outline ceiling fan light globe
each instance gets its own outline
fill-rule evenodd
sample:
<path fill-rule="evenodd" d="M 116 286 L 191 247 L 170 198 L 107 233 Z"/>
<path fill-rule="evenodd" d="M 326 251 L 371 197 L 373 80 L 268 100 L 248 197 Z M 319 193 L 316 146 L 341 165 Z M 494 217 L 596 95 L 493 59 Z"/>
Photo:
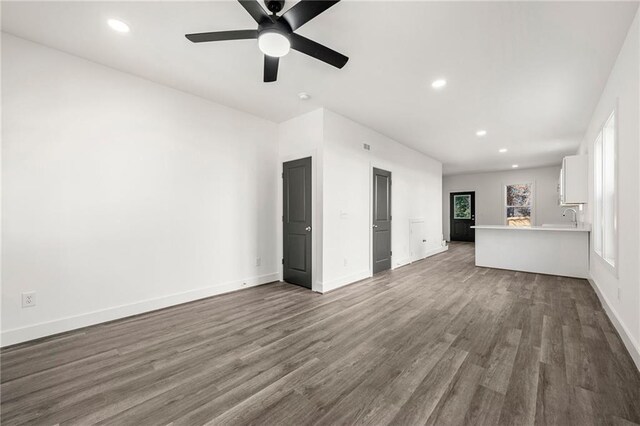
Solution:
<path fill-rule="evenodd" d="M 289 53 L 291 45 L 289 39 L 284 35 L 280 33 L 271 31 L 272 32 L 263 32 L 258 38 L 258 45 L 261 51 L 266 55 L 274 57 L 282 57 Z"/>

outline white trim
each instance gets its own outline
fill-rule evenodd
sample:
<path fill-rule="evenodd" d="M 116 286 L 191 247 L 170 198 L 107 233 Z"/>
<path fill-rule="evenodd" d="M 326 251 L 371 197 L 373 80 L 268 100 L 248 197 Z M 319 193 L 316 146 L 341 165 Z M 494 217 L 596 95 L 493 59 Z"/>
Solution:
<path fill-rule="evenodd" d="M 601 124 L 597 135 L 592 145 L 593 149 L 592 161 L 593 173 L 592 180 L 594 205 L 592 211 L 594 250 L 595 257 L 600 259 L 605 268 L 618 279 L 619 245 L 619 182 L 618 178 L 619 174 L 619 162 L 618 151 L 619 153 L 618 128 L 619 123 L 618 114 L 618 98 L 616 98 L 614 107 Z M 604 128 L 612 117 L 614 120 L 614 156 L 613 160 L 614 176 L 614 190 L 613 211 L 615 247 L 614 262 L 612 265 L 595 247 L 595 235 L 599 230 L 601 241 L 601 251 L 604 251 L 605 240 L 604 237 L 604 228 L 602 222 L 602 217 L 600 223 L 596 222 L 595 213 L 598 202 L 596 181 L 597 181 L 595 162 L 595 157 L 597 149 L 596 143 L 600 137 L 600 159 L 602 163 L 600 167 L 602 172 L 601 181 L 605 174 L 604 163 Z M 604 202 L 604 187 L 603 182 L 601 182 L 602 190 L 603 204 Z M 604 213 L 604 203 L 601 211 Z"/>
<path fill-rule="evenodd" d="M 398 260 L 395 264 L 394 266 L 392 263 L 392 268 L 390 269 L 396 269 L 410 264 L 411 262 L 411 258 L 409 257 L 405 257 L 405 258 Z"/>
<path fill-rule="evenodd" d="M 361 272 L 347 276 L 339 278 L 323 284 L 323 290 L 319 293 L 326 293 L 348 285 L 353 284 L 364 279 L 369 278 L 373 276 L 370 271 L 361 271 Z M 443 252 L 448 250 L 449 246 L 448 245 L 443 247 L 438 247 L 429 251 L 426 256 L 422 260 L 426 259 L 426 258 Z M 408 263 L 398 266 L 405 266 L 409 264 L 409 261 Z"/>
<path fill-rule="evenodd" d="M 403 262 L 405 263 L 400 263 L 391 269 L 396 269 L 410 264 L 413 263 L 418 262 L 432 256 L 443 252 L 448 251 L 449 245 L 444 245 L 446 246 L 442 246 L 436 247 L 426 252 L 426 254 L 423 258 L 416 260 L 412 262 L 410 260 L 404 259 Z"/>
<path fill-rule="evenodd" d="M 594 290 L 600 301 L 607 315 L 618 332 L 626 348 L 629 352 L 638 370 L 640 371 L 640 345 L 633 337 L 629 330 L 620 319 L 616 311 L 605 295 L 600 290 L 595 281 L 591 278 L 586 278 Z"/>
<path fill-rule="evenodd" d="M 339 288 L 362 280 L 368 278 L 372 276 L 370 271 L 366 270 L 353 274 L 335 279 L 330 281 L 323 284 L 321 293 L 325 293 Z"/>
<path fill-rule="evenodd" d="M 448 251 L 449 245 L 445 245 L 445 246 L 438 247 L 428 251 L 424 259 L 425 259 L 434 255 Z"/>
<path fill-rule="evenodd" d="M 169 295 L 124 305 L 109 308 L 32 325 L 3 331 L 1 335 L 1 346 L 6 346 L 81 328 L 152 311 L 221 294 L 278 281 L 279 275 L 276 271 L 275 273 L 252 277 L 246 279 Z"/>

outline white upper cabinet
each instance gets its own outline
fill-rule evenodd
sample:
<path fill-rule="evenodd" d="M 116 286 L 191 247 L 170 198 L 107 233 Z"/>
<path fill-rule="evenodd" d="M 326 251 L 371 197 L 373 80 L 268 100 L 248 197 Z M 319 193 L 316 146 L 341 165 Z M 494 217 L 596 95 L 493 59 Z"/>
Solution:
<path fill-rule="evenodd" d="M 575 155 L 569 156 L 563 158 L 559 184 L 560 205 L 566 205 L 585 204 L 588 200 L 588 155 Z"/>

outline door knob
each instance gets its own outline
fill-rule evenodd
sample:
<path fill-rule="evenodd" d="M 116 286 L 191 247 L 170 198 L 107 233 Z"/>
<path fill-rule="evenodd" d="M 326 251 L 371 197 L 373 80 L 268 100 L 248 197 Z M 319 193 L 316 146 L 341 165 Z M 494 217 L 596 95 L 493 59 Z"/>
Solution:
<path fill-rule="evenodd" d="M 378 226 L 374 224 L 373 227 L 373 228 L 377 228 Z"/>
<path fill-rule="evenodd" d="M 307 231 L 311 231 L 311 227 L 309 226 L 308 226 L 304 229 Z"/>

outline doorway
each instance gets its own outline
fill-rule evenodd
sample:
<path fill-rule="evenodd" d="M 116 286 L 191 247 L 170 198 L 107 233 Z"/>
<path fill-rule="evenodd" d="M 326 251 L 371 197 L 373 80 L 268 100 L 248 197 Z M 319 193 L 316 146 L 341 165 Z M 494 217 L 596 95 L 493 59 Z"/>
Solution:
<path fill-rule="evenodd" d="M 392 256 L 391 245 L 391 231 L 392 209 L 391 200 L 391 172 L 375 168 L 373 168 L 373 200 L 372 235 L 372 242 L 373 272 L 374 274 L 391 268 L 391 260 Z"/>
<path fill-rule="evenodd" d="M 283 261 L 283 277 L 284 281 L 311 289 L 312 285 L 312 195 L 312 164 L 311 157 L 283 163 Z"/>
<path fill-rule="evenodd" d="M 475 225 L 475 192 L 462 192 L 450 193 L 450 241 L 460 241 L 475 242 L 475 230 L 471 227 Z"/>

